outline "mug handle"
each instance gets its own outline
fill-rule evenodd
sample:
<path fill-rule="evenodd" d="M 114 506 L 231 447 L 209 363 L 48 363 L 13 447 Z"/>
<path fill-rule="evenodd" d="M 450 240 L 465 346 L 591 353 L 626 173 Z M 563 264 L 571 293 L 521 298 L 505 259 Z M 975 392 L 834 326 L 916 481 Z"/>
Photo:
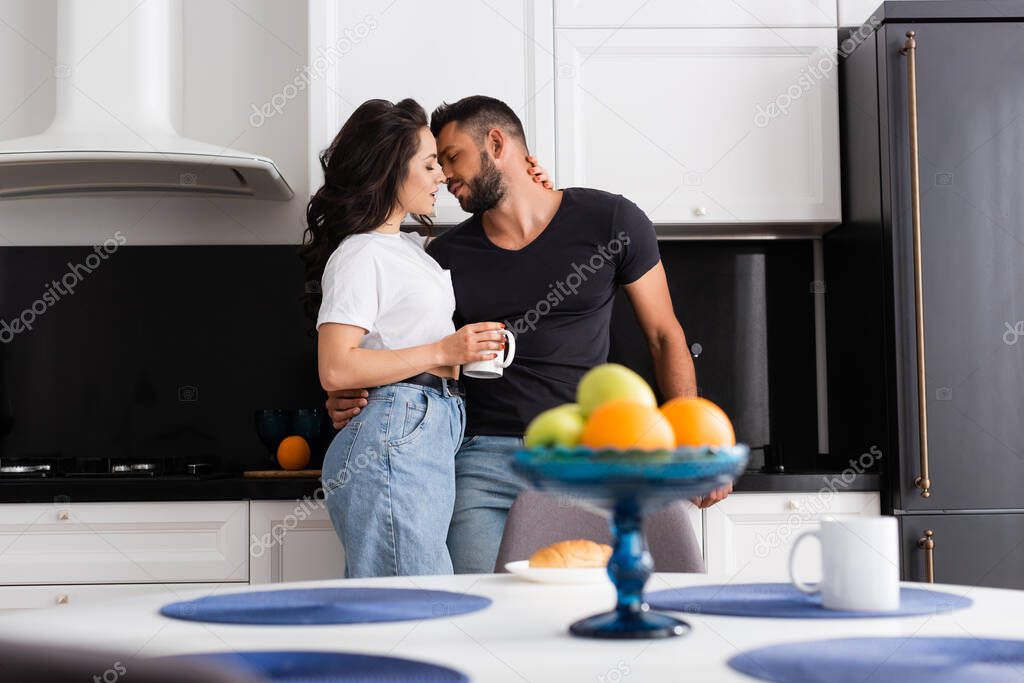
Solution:
<path fill-rule="evenodd" d="M 798 537 L 791 546 L 789 558 L 789 573 L 790 579 L 795 588 L 801 592 L 807 594 L 815 594 L 821 591 L 820 584 L 803 583 L 796 579 L 794 571 L 794 562 L 796 553 L 801 542 L 808 538 L 812 537 L 817 538 L 820 544 L 821 539 L 818 531 L 808 531 Z"/>
<path fill-rule="evenodd" d="M 508 340 L 508 352 L 506 358 L 501 364 L 501 368 L 507 368 L 512 362 L 514 358 L 516 349 L 515 344 L 515 337 L 513 333 L 507 329 L 501 330 Z"/>

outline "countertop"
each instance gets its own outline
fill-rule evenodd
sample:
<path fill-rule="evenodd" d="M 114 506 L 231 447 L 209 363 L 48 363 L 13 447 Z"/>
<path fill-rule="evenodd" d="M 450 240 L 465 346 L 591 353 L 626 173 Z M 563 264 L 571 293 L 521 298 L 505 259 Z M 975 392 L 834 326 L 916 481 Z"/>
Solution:
<path fill-rule="evenodd" d="M 947 585 L 903 584 L 962 595 L 973 599 L 973 605 L 960 611 L 942 611 L 917 617 L 837 619 L 768 619 L 687 614 L 682 616 L 692 627 L 691 634 L 660 640 L 594 640 L 572 637 L 566 629 L 574 620 L 612 608 L 615 592 L 610 583 L 583 585 L 531 584 L 508 574 L 340 580 L 223 588 L 213 592 L 237 592 L 319 587 L 395 587 L 458 591 L 485 596 L 494 601 L 489 608 L 469 614 L 416 621 L 324 626 L 246 626 L 173 620 L 160 615 L 158 609 L 169 602 L 199 597 L 211 593 L 168 583 L 162 593 L 93 605 L 60 607 L 0 615 L 0 639 L 63 649 L 77 646 L 97 648 L 109 654 L 110 663 L 125 662 L 130 673 L 133 658 L 205 652 L 232 652 L 267 650 L 342 651 L 403 657 L 453 667 L 477 682 L 491 683 L 558 680 L 563 683 L 623 680 L 641 682 L 678 681 L 751 682 L 749 678 L 727 667 L 728 659 L 740 652 L 775 643 L 850 637 L 890 637 L 932 636 L 1024 638 L 1024 591 Z M 647 584 L 648 591 L 723 582 L 722 578 L 696 574 L 654 574 Z"/>
<path fill-rule="evenodd" d="M 27 479 L 0 480 L 0 503 L 18 503 L 66 501 L 89 502 L 240 500 L 293 500 L 313 496 L 321 486 L 317 478 L 291 479 L 252 479 L 239 476 L 198 479 L 192 477 L 122 478 L 83 479 L 79 478 Z M 879 491 L 881 486 L 880 476 L 875 474 L 848 475 L 844 481 L 841 473 L 796 473 L 774 474 L 748 472 L 736 482 L 735 492 L 814 492 L 826 489 L 841 491 Z"/>

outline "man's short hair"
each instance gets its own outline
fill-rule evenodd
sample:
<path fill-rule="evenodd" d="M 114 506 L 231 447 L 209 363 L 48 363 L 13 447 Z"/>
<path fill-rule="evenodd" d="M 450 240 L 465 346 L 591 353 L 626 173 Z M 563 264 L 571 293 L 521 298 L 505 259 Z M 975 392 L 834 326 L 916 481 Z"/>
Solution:
<path fill-rule="evenodd" d="M 449 123 L 456 122 L 482 145 L 489 129 L 499 128 L 520 141 L 524 148 L 527 147 L 525 131 L 519 118 L 507 104 L 495 98 L 481 95 L 474 95 L 459 100 L 453 103 L 444 103 L 433 111 L 430 124 L 431 131 L 436 138 L 441 130 Z"/>

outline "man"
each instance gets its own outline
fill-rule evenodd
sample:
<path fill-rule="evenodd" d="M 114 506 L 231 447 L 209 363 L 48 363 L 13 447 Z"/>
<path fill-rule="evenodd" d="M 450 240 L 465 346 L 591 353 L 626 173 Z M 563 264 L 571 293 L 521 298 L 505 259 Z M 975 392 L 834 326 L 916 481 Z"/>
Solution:
<path fill-rule="evenodd" d="M 516 357 L 500 379 L 466 380 L 467 429 L 456 459 L 456 503 L 447 541 L 456 573 L 492 572 L 509 507 L 526 484 L 510 467 L 528 421 L 545 409 L 575 400 L 575 388 L 583 373 L 607 360 L 611 311 L 616 289 L 623 286 L 647 339 L 661 392 L 666 399 L 696 395 L 695 371 L 682 328 L 675 317 L 652 223 L 636 205 L 620 196 L 580 187 L 550 192 L 530 175 L 525 133 L 518 117 L 504 102 L 477 95 L 435 109 L 430 123 L 449 190 L 472 217 L 431 243 L 426 250 L 451 273 L 456 297 L 456 326 L 486 320 L 503 321 L 516 336 Z M 342 427 L 365 403 L 362 391 L 333 392 L 326 404 L 336 427 Z M 704 508 L 724 498 L 732 490 L 730 486 L 696 502 Z"/>

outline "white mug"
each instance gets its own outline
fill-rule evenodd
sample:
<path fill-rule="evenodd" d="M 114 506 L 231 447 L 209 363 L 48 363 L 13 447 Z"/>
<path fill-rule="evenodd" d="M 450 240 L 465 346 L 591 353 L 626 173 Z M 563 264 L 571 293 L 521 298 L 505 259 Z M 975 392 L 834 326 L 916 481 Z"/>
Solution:
<path fill-rule="evenodd" d="M 794 586 L 802 592 L 809 594 L 821 593 L 823 607 L 837 610 L 879 612 L 897 610 L 900 603 L 897 521 L 893 516 L 823 518 L 819 530 L 805 533 L 796 539 L 791 548 L 789 560 L 789 573 Z M 816 585 L 803 583 L 795 577 L 794 562 L 797 550 L 803 540 L 810 537 L 817 537 L 821 545 L 822 563 L 822 581 Z"/>
<path fill-rule="evenodd" d="M 494 359 L 482 360 L 464 364 L 462 369 L 463 375 L 477 379 L 493 379 L 502 377 L 504 369 L 510 365 L 515 355 L 515 336 L 507 329 L 500 330 L 507 339 L 507 354 L 504 360 L 501 359 L 501 350 Z"/>

